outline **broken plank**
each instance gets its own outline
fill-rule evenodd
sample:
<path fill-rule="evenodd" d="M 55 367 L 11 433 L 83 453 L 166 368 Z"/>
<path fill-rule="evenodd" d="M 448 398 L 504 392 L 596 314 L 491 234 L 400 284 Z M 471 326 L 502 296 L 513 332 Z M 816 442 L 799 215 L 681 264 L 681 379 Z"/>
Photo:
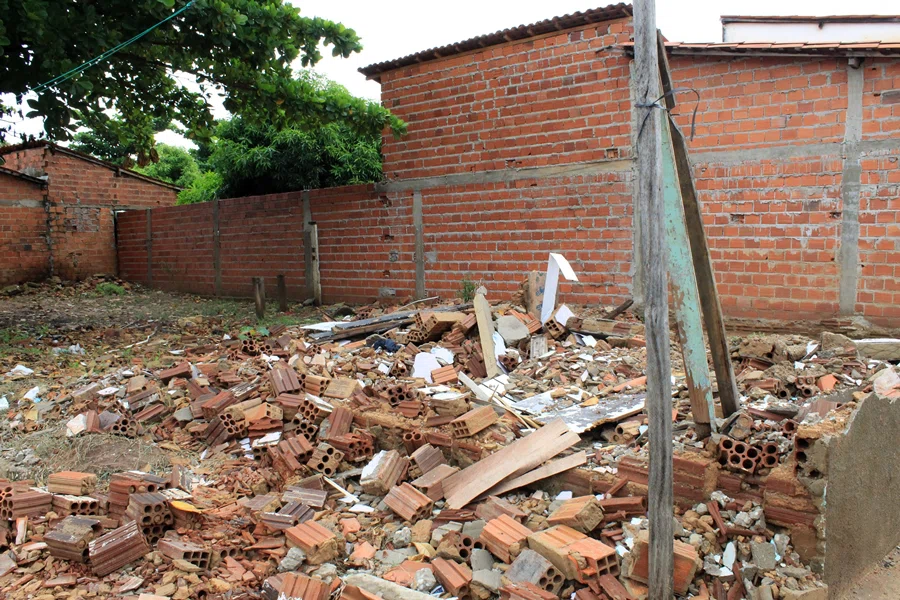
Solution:
<path fill-rule="evenodd" d="M 519 476 L 505 480 L 482 495 L 482 496 L 501 495 L 571 469 L 586 464 L 587 458 L 585 452 L 580 452 L 552 461 Z"/>
<path fill-rule="evenodd" d="M 494 346 L 493 335 L 494 328 L 490 305 L 482 294 L 476 294 L 474 301 L 474 306 L 483 356 L 488 379 L 494 377 L 500 374 L 500 369 L 497 362 Z"/>
<path fill-rule="evenodd" d="M 448 508 L 460 509 L 487 490 L 491 488 L 520 469 L 527 467 L 531 469 L 548 460 L 562 451 L 551 445 L 558 438 L 572 434 L 563 420 L 555 420 L 525 437 L 518 440 L 445 480 L 443 485 Z M 576 434 L 571 446 L 580 439 Z"/>

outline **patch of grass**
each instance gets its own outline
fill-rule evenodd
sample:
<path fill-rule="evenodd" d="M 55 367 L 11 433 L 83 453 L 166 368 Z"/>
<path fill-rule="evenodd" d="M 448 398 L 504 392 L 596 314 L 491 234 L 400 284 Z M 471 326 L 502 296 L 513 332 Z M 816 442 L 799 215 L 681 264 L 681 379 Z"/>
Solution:
<path fill-rule="evenodd" d="M 320 322 L 322 319 L 316 316 L 293 314 L 275 314 L 271 315 L 267 313 L 266 317 L 257 323 L 257 328 L 262 327 L 270 330 L 273 326 L 282 325 L 288 327 L 292 327 L 310 324 Z"/>
<path fill-rule="evenodd" d="M 123 286 L 110 282 L 100 282 L 94 289 L 94 293 L 99 296 L 122 296 L 127 292 Z"/>

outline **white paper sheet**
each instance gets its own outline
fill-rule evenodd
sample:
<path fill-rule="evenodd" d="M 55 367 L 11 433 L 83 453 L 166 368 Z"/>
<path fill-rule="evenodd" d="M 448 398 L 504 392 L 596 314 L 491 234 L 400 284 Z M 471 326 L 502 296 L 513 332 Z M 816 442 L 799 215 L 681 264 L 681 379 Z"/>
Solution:
<path fill-rule="evenodd" d="M 566 259 L 561 254 L 551 253 L 549 255 L 543 301 L 541 312 L 541 322 L 546 323 L 550 318 L 555 307 L 556 297 L 560 272 L 568 281 L 578 281 L 577 276 Z"/>

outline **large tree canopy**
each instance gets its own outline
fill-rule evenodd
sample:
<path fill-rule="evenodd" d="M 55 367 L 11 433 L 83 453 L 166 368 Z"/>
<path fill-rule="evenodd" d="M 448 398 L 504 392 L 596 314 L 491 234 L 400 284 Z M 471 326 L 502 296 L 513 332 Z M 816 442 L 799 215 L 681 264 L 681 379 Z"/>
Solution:
<path fill-rule="evenodd" d="M 185 127 L 188 137 L 200 141 L 212 136 L 214 123 L 208 100 L 211 94 L 223 92 L 225 109 L 251 122 L 280 129 L 338 121 L 359 132 L 374 135 L 388 126 L 398 135 L 405 125 L 380 105 L 359 99 L 339 88 L 315 86 L 308 78 L 296 76 L 291 65 L 298 58 L 305 67 L 319 61 L 321 44 L 332 46 L 332 55 L 346 57 L 362 48 L 356 32 L 332 21 L 301 16 L 297 8 L 277 0 L 0 0 L 0 93 L 14 93 L 20 103 L 28 91 L 137 36 L 188 4 L 186 11 L 69 80 L 50 85 L 29 101 L 29 116 L 45 117 L 45 131 L 51 139 L 69 139 L 77 127 L 76 118 L 97 132 L 108 126 L 110 109 L 118 113 L 127 127 L 115 135 L 130 136 L 143 158 L 153 146 L 154 123 L 175 121 Z M 186 86 L 178 73 L 188 74 L 200 83 L 199 93 Z"/>
<path fill-rule="evenodd" d="M 330 123 L 315 129 L 277 129 L 273 127 L 253 125 L 240 118 L 220 123 L 213 143 L 202 145 L 197 153 L 205 167 L 214 172 L 220 185 L 217 195 L 221 197 L 233 197 L 277 193 L 313 188 L 319 188 L 379 181 L 381 176 L 380 136 L 361 134 L 341 123 Z M 183 194 L 180 198 L 181 202 L 210 200 L 209 193 L 199 194 Z M 210 186 L 212 181 L 199 182 L 201 186 Z"/>

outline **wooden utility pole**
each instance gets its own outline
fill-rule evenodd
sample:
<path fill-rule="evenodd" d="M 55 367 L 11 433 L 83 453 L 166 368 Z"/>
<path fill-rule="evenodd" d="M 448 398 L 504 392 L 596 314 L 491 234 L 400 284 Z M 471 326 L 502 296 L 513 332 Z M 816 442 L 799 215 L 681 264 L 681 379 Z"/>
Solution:
<path fill-rule="evenodd" d="M 279 274 L 277 277 L 277 295 L 279 306 L 279 311 L 283 313 L 288 312 L 288 302 L 286 282 L 286 278 L 284 274 Z"/>
<path fill-rule="evenodd" d="M 672 424 L 671 374 L 668 319 L 666 235 L 662 183 L 661 121 L 664 112 L 655 106 L 660 94 L 655 0 L 634 0 L 634 74 L 637 138 L 635 144 L 637 165 L 636 182 L 638 193 L 637 213 L 641 237 L 641 260 L 644 285 L 646 339 L 647 343 L 647 400 L 650 452 L 648 504 L 649 526 L 649 600 L 670 600 L 673 596 L 674 549 L 673 536 Z"/>

